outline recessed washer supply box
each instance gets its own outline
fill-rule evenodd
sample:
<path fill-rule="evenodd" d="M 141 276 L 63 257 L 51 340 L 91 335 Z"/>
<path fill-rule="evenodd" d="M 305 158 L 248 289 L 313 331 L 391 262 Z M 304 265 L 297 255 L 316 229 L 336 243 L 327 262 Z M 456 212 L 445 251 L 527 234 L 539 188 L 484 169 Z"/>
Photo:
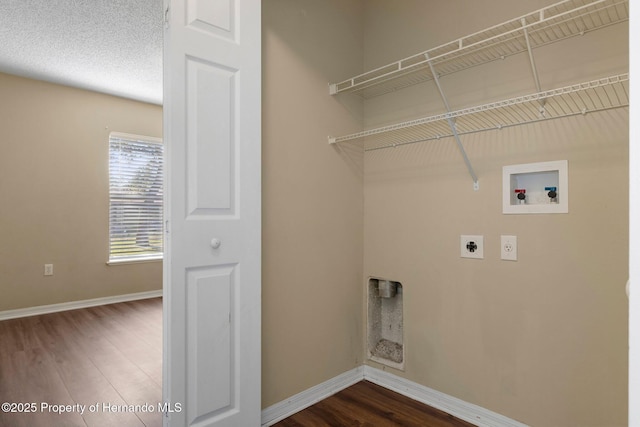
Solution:
<path fill-rule="evenodd" d="M 555 213 L 568 213 L 569 188 L 568 183 L 568 160 L 503 166 L 503 214 L 532 214 Z"/>

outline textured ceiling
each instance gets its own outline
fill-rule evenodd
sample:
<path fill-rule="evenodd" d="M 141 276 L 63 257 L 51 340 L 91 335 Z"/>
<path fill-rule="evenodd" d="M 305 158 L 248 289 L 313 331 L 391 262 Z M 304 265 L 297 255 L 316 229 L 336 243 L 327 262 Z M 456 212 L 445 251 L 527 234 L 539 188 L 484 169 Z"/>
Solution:
<path fill-rule="evenodd" d="M 162 0 L 0 0 L 0 72 L 4 72 L 158 104 L 162 104 L 162 61 L 163 5 Z"/>

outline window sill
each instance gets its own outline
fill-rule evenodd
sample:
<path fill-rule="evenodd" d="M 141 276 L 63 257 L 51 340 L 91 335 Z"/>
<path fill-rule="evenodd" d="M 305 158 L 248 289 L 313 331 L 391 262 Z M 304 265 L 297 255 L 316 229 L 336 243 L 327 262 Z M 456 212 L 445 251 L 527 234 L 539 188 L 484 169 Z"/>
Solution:
<path fill-rule="evenodd" d="M 106 264 L 110 266 L 115 265 L 137 264 L 141 263 L 160 262 L 164 261 L 162 256 L 157 257 L 135 258 L 126 258 L 114 260 L 109 260 Z"/>

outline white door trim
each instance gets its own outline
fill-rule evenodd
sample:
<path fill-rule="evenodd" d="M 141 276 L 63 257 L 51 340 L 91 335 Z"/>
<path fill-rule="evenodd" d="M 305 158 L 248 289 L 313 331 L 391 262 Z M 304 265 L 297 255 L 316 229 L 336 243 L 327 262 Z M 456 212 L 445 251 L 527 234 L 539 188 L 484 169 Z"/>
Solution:
<path fill-rule="evenodd" d="M 629 282 L 627 286 L 627 293 L 629 297 L 629 373 L 628 422 L 630 426 L 640 426 L 640 149 L 638 145 L 640 141 L 640 87 L 634 83 L 630 87 L 630 102 L 629 169 Z M 640 51 L 640 5 L 634 1 L 630 5 L 630 22 L 629 26 L 630 36 L 630 79 L 640 78 Z"/>

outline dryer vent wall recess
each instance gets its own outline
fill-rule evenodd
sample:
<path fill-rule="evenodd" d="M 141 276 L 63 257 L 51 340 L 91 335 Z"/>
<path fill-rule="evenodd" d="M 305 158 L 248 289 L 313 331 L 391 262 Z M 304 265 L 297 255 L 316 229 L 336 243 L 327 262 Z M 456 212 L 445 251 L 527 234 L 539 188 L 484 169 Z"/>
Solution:
<path fill-rule="evenodd" d="M 404 292 L 402 283 L 382 278 L 370 277 L 368 281 L 367 290 L 368 295 L 367 302 L 368 307 L 367 322 L 367 347 L 368 359 L 381 364 L 404 371 L 403 318 L 403 296 Z"/>
<path fill-rule="evenodd" d="M 568 160 L 503 166 L 503 214 L 533 214 L 568 213 L 569 194 L 568 175 Z"/>

